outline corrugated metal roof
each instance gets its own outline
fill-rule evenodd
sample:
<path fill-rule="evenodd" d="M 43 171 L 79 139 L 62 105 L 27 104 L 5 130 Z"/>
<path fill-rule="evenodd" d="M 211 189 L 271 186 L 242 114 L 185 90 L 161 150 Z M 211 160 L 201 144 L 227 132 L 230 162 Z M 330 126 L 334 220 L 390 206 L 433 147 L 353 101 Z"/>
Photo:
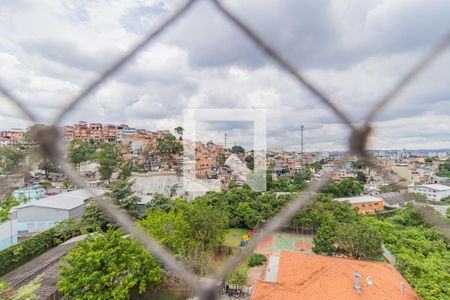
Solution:
<path fill-rule="evenodd" d="M 373 202 L 384 201 L 381 199 L 383 198 L 371 196 L 365 195 L 364 196 L 360 196 L 341 198 L 336 198 L 333 200 L 344 202 L 348 202 L 352 204 L 359 203 L 368 203 Z"/>
<path fill-rule="evenodd" d="M 12 211 L 21 209 L 29 207 L 43 207 L 61 209 L 65 210 L 69 210 L 75 208 L 84 204 L 86 200 L 90 198 L 91 194 L 87 190 L 83 189 L 79 189 L 74 191 L 63 193 L 38 200 L 36 201 L 28 202 L 13 208 Z M 96 195 L 102 195 L 107 191 L 100 189 L 92 189 Z"/>

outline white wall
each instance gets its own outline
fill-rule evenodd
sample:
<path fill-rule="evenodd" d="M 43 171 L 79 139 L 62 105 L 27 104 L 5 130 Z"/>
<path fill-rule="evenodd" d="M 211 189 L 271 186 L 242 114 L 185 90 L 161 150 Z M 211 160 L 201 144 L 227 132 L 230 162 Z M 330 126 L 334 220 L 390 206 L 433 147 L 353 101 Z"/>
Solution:
<path fill-rule="evenodd" d="M 450 189 L 448 190 L 443 191 L 439 191 L 422 186 L 414 186 L 408 188 L 408 191 L 414 193 L 418 193 L 426 196 L 430 200 L 439 201 L 442 199 L 450 196 Z"/>
<path fill-rule="evenodd" d="M 0 250 L 4 249 L 16 243 L 17 243 L 17 221 L 16 219 L 12 219 L 4 222 L 0 224 Z"/>
<path fill-rule="evenodd" d="M 37 222 L 44 221 L 42 222 L 51 221 L 57 221 L 65 219 L 69 217 L 69 212 L 66 210 L 57 209 L 53 208 L 41 207 L 30 206 L 30 207 L 21 208 L 17 210 L 17 218 L 18 222 L 22 223 L 27 222 Z"/>

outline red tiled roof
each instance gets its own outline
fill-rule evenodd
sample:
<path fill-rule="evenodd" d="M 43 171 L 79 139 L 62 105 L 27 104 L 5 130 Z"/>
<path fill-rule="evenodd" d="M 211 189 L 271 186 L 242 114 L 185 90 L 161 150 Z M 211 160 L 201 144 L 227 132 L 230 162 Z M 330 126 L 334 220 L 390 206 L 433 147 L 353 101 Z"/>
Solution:
<path fill-rule="evenodd" d="M 280 299 L 284 300 L 305 299 L 312 300 L 317 299 L 323 300 L 327 299 L 334 300 L 349 299 L 391 300 L 400 299 L 405 300 L 420 299 L 399 272 L 389 264 L 378 262 L 365 261 L 350 259 L 282 251 L 280 257 L 277 281 L 276 283 L 257 281 L 251 300 Z M 360 276 L 361 293 L 357 293 L 354 288 L 354 272 L 358 272 Z M 404 296 L 400 292 L 400 282 L 404 282 Z M 368 277 L 372 280 L 372 285 L 368 285 Z"/>

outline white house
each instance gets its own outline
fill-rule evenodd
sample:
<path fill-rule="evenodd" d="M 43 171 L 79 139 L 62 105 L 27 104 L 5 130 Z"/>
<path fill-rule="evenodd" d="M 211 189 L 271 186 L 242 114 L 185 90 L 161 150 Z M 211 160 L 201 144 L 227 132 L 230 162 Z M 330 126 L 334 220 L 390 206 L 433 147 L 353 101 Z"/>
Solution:
<path fill-rule="evenodd" d="M 442 200 L 442 199 L 450 196 L 450 187 L 445 185 L 439 184 L 427 184 L 425 185 L 419 185 L 409 186 L 408 188 L 408 192 L 413 193 L 418 193 L 427 196 L 427 198 L 431 200 L 438 201 Z"/>
<path fill-rule="evenodd" d="M 16 213 L 17 217 L 17 231 L 18 235 L 27 235 L 43 231 L 55 225 L 56 222 L 72 217 L 81 217 L 86 202 L 92 195 L 85 190 L 81 189 L 74 191 L 63 193 L 36 201 L 28 202 L 11 209 L 11 213 Z M 97 189 L 93 189 L 97 196 L 104 193 L 104 190 Z"/>
<path fill-rule="evenodd" d="M 10 139 L 0 137 L 0 146 L 7 146 L 12 144 Z"/>

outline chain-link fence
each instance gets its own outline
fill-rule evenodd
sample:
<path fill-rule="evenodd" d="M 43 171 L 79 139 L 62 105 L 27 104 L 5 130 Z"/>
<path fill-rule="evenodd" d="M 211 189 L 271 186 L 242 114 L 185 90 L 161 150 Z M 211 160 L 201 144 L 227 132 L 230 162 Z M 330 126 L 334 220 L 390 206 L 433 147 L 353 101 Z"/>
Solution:
<path fill-rule="evenodd" d="M 67 177 L 76 185 L 89 191 L 103 210 L 126 231 L 134 236 L 146 249 L 163 262 L 166 268 L 170 270 L 191 287 L 195 294 L 204 299 L 212 299 L 217 297 L 216 285 L 207 286 L 199 284 L 197 276 L 192 273 L 163 246 L 137 226 L 129 217 L 126 212 L 122 211 L 108 200 L 96 194 L 72 168 L 64 158 L 63 141 L 56 127 L 66 114 L 102 85 L 114 74 L 118 73 L 136 54 L 162 34 L 183 15 L 187 14 L 198 0 L 189 0 L 164 21 L 154 30 L 150 32 L 138 43 L 87 86 L 62 109 L 54 118 L 51 126 L 40 128 L 36 134 L 36 138 L 40 146 L 40 155 L 45 158 L 60 166 Z M 367 162 L 370 167 L 379 170 L 388 182 L 395 184 L 399 179 L 394 175 L 386 173 L 366 151 L 366 144 L 371 131 L 371 123 L 388 103 L 392 102 L 399 93 L 407 86 L 450 45 L 450 33 L 446 36 L 401 79 L 392 89 L 388 90 L 378 103 L 369 113 L 360 127 L 354 124 L 346 113 L 324 93 L 311 82 L 306 79 L 301 72 L 286 59 L 242 20 L 229 10 L 220 1 L 210 0 L 217 12 L 221 14 L 282 69 L 289 74 L 302 86 L 328 107 L 340 120 L 350 128 L 351 132 L 348 155 L 354 155 Z M 265 224 L 264 229 L 258 232 L 252 239 L 248 246 L 235 256 L 214 275 L 215 282 L 222 282 L 248 255 L 254 251 L 258 244 L 289 221 L 299 210 L 310 202 L 314 193 L 318 192 L 328 184 L 328 178 L 314 182 L 305 190 L 300 193 L 282 209 L 278 215 Z M 0 84 L 0 93 L 13 104 L 32 122 L 36 121 L 31 107 L 25 106 L 22 101 L 9 92 L 8 87 Z M 425 214 L 426 218 L 433 218 L 433 214 Z"/>

